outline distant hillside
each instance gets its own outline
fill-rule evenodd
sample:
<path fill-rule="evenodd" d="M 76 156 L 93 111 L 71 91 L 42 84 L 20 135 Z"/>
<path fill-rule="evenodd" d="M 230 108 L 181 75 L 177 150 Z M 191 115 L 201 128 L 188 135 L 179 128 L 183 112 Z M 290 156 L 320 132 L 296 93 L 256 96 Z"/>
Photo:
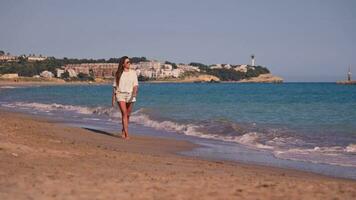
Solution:
<path fill-rule="evenodd" d="M 53 57 L 48 57 L 46 60 L 40 61 L 31 62 L 21 57 L 18 57 L 18 61 L 14 62 L 0 62 L 0 74 L 17 73 L 21 76 L 27 77 L 31 77 L 35 75 L 39 75 L 43 71 L 47 70 L 55 74 L 56 69 L 67 64 L 71 64 L 92 63 L 118 63 L 119 58 L 102 59 L 87 59 L 65 58 L 67 57 L 61 59 Z M 149 61 L 144 57 L 135 57 L 131 58 L 131 63 L 137 63 L 143 61 Z"/>
<path fill-rule="evenodd" d="M 268 74 L 271 72 L 265 67 L 260 66 L 240 65 L 229 65 L 228 69 L 224 64 L 219 68 L 213 68 L 213 66 L 208 66 L 201 63 L 190 63 L 190 65 L 199 67 L 201 73 L 203 73 L 217 77 L 222 81 L 239 81 L 244 79 L 248 79 L 253 77 L 257 77 L 262 74 Z"/>
<path fill-rule="evenodd" d="M 270 74 L 270 71 L 265 67 L 261 66 L 241 65 L 221 64 L 207 65 L 200 63 L 194 62 L 187 64 L 178 63 L 178 64 L 167 61 L 161 63 L 158 61 L 151 61 L 143 57 L 131 57 L 131 62 L 136 65 L 137 72 L 140 73 L 139 77 L 141 81 L 152 80 L 186 80 L 195 79 L 200 80 L 203 76 L 205 80 L 208 77 L 215 77 L 220 81 L 237 81 L 254 82 L 262 79 L 251 79 L 257 77 L 262 77 L 259 75 Z M 32 61 L 26 60 L 24 56 L 18 56 L 16 60 L 11 62 L 1 61 L 0 64 L 0 74 L 5 74 L 16 73 L 20 76 L 25 77 L 32 77 L 37 75 L 46 70 L 55 74 L 57 69 L 70 64 L 106 63 L 118 63 L 120 58 L 100 59 L 86 59 L 64 58 L 60 59 L 53 57 L 46 57 L 46 60 L 38 61 Z M 109 74 L 113 74 L 117 67 L 110 69 L 112 70 Z M 80 74 L 77 75 L 86 76 L 93 76 L 90 74 Z M 145 77 L 145 74 L 150 74 L 152 77 Z M 173 72 L 178 72 L 174 78 L 173 76 Z M 89 77 L 93 81 L 96 77 Z M 84 81 L 88 79 L 79 79 Z M 152 64 L 144 64 L 148 62 Z M 99 75 L 96 78 L 101 78 Z M 265 80 L 267 76 L 264 79 Z"/>

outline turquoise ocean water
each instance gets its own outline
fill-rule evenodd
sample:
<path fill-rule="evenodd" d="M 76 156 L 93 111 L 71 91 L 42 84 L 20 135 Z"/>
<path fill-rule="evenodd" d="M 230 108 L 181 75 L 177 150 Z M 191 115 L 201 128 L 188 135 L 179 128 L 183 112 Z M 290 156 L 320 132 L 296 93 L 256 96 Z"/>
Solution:
<path fill-rule="evenodd" d="M 295 83 L 273 84 L 247 84 L 225 83 L 216 84 L 202 83 L 140 83 L 138 100 L 135 105 L 132 119 L 131 130 L 140 134 L 157 134 L 164 137 L 175 137 L 189 140 L 202 145 L 203 147 L 183 154 L 218 159 L 223 159 L 294 168 L 322 173 L 330 175 L 352 178 L 356 178 L 356 86 L 338 85 L 331 83 Z M 14 87 L 3 86 L 0 90 L 0 104 L 1 108 L 49 117 L 74 125 L 91 127 L 120 132 L 120 115 L 117 107 L 111 109 L 111 85 L 67 85 L 65 86 Z"/>

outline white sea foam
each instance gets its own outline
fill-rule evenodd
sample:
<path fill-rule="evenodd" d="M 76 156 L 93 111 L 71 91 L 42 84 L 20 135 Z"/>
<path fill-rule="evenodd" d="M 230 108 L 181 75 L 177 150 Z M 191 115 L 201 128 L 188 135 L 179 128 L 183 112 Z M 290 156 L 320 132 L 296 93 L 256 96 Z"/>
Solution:
<path fill-rule="evenodd" d="M 201 125 L 191 124 L 183 124 L 167 120 L 159 121 L 151 119 L 149 115 L 145 113 L 145 109 L 140 109 L 134 112 L 133 112 L 130 118 L 130 121 L 144 126 L 153 128 L 159 130 L 170 131 L 192 136 L 209 139 L 213 139 L 231 142 L 236 142 L 247 145 L 253 147 L 265 149 L 270 149 L 274 147 L 265 145 L 258 143 L 259 136 L 262 134 L 254 132 L 249 133 L 239 136 L 230 136 L 200 131 L 202 127 Z M 2 104 L 2 106 L 9 107 L 14 108 L 12 107 L 31 109 L 37 111 L 46 112 L 46 113 L 54 111 L 69 111 L 81 114 L 89 115 L 93 114 L 100 115 L 105 115 L 114 118 L 121 118 L 121 114 L 117 109 L 101 107 L 96 107 L 92 108 L 83 106 L 65 105 L 54 103 L 53 104 L 37 103 L 16 102 L 14 103 Z"/>
<path fill-rule="evenodd" d="M 92 114 L 93 112 L 89 109 L 86 107 L 77 106 L 69 105 L 65 105 L 53 103 L 54 104 L 35 103 L 16 102 L 12 104 L 3 105 L 5 106 L 12 107 L 27 108 L 31 108 L 35 109 L 39 111 L 47 112 L 51 111 L 62 110 L 73 111 L 82 114 Z"/>
<path fill-rule="evenodd" d="M 271 151 L 275 157 L 284 159 L 308 161 L 318 163 L 324 163 L 348 166 L 356 166 L 356 159 L 350 159 L 350 156 L 355 156 L 356 150 L 356 144 L 350 144 L 346 147 L 336 146 L 329 147 L 317 146 L 313 148 L 301 148 L 304 146 L 312 146 L 312 144 L 306 142 L 299 138 L 278 134 L 278 130 L 274 130 L 264 133 L 254 131 L 246 132 L 242 134 L 230 135 L 218 134 L 200 124 L 187 123 L 187 124 L 170 121 L 168 120 L 160 121 L 152 119 L 145 109 L 142 108 L 132 113 L 130 121 L 134 123 L 159 130 L 170 131 L 191 136 L 216 140 L 239 143 L 251 148 Z M 121 118 L 121 114 L 117 108 L 97 107 L 92 108 L 83 106 L 65 105 L 53 103 L 53 104 L 18 102 L 12 103 L 1 103 L 1 106 L 11 108 L 25 108 L 31 110 L 31 112 L 38 112 L 36 111 L 51 113 L 54 111 L 68 111 L 85 115 L 103 115 L 112 118 Z M 90 120 L 99 120 L 99 118 L 86 118 Z M 230 126 L 234 127 L 234 123 Z"/>
<path fill-rule="evenodd" d="M 19 88 L 21 87 L 9 86 L 0 86 L 0 89 L 12 89 Z"/>
<path fill-rule="evenodd" d="M 181 124 L 174 122 L 166 120 L 164 121 L 160 121 L 152 120 L 147 114 L 141 113 L 143 111 L 141 110 L 132 114 L 132 115 L 129 120 L 138 124 L 145 125 L 143 126 L 154 128 L 159 130 L 172 131 L 185 134 L 188 135 L 196 135 L 199 133 L 195 130 L 196 126 L 192 124 Z"/>
<path fill-rule="evenodd" d="M 283 147 L 293 145 L 300 145 L 300 146 L 308 144 L 305 141 L 295 137 L 289 136 L 280 137 L 282 136 L 276 136 L 271 139 L 267 141 L 266 140 L 266 144 L 271 145 L 269 146 L 274 146 Z"/>
<path fill-rule="evenodd" d="M 356 153 L 356 144 L 349 144 L 345 149 L 346 152 L 352 153 Z"/>
<path fill-rule="evenodd" d="M 148 127 L 154 128 L 159 130 L 172 131 L 183 134 L 207 139 L 212 139 L 229 142 L 235 142 L 240 143 L 246 145 L 250 147 L 261 149 L 273 149 L 273 147 L 259 143 L 258 140 L 262 134 L 262 133 L 251 132 L 244 134 L 240 136 L 233 136 L 210 133 L 205 131 L 204 132 L 200 130 L 202 127 L 201 125 L 191 124 L 182 124 L 170 121 L 159 121 L 153 120 L 146 114 L 138 112 L 130 118 L 131 121 Z"/>
<path fill-rule="evenodd" d="M 313 148 L 297 148 L 273 151 L 273 155 L 278 158 L 293 160 L 302 161 L 306 161 L 316 163 L 320 163 L 338 165 L 352 167 L 356 167 L 356 159 L 352 158 L 356 155 L 351 155 L 355 152 L 355 144 L 351 144 L 346 147 L 337 146 L 323 147 L 319 147 L 317 146 Z"/>
<path fill-rule="evenodd" d="M 262 137 L 262 133 L 252 132 L 248 132 L 250 133 L 243 134 L 241 137 L 237 138 L 237 142 L 247 145 L 251 147 L 256 147 L 260 149 L 272 149 L 275 147 L 267 145 L 266 145 L 259 142 L 258 140 Z"/>

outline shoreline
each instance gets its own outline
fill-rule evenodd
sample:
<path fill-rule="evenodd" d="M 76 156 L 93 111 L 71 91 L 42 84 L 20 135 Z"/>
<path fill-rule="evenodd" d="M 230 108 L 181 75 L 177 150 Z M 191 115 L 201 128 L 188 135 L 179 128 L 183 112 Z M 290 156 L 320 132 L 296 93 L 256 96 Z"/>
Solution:
<path fill-rule="evenodd" d="M 37 85 L 49 86 L 54 85 L 52 86 L 59 85 L 109 85 L 113 83 L 111 82 L 82 82 L 78 81 L 68 82 L 62 82 L 42 81 L 22 81 L 18 82 L 12 81 L 0 81 L 0 86 L 39 86 Z M 215 82 L 212 83 L 207 81 L 203 82 L 188 81 L 176 80 L 157 80 L 153 81 L 140 81 L 140 83 L 151 83 L 155 84 L 164 83 L 198 83 L 196 84 L 203 83 L 208 83 L 215 84 L 215 83 Z M 269 84 L 282 84 L 285 82 L 281 83 L 263 82 L 251 82 L 231 81 L 220 81 L 216 83 L 227 83 L 246 84 L 266 83 Z"/>
<path fill-rule="evenodd" d="M 0 86 L 39 86 L 44 85 L 42 86 L 53 85 L 92 85 L 102 85 L 109 84 L 109 82 L 79 82 L 81 81 L 65 82 L 47 81 L 21 81 L 17 82 L 13 81 L 5 81 L 1 80 L 0 82 Z"/>
<path fill-rule="evenodd" d="M 201 158 L 178 155 L 177 152 L 194 149 L 196 145 L 186 141 L 167 139 L 149 136 L 138 136 L 133 133 L 130 140 L 126 141 L 113 136 L 113 134 L 102 131 L 71 127 L 40 117 L 34 117 L 24 114 L 10 112 L 0 109 L 0 124 L 2 128 L 0 132 L 0 152 L 1 160 L 5 161 L 0 164 L 1 186 L 0 199 L 21 199 L 27 197 L 41 199 L 57 197 L 62 198 L 94 198 L 103 199 L 114 196 L 125 199 L 144 197 L 148 199 L 157 198 L 196 198 L 209 199 L 238 197 L 243 198 L 255 198 L 274 199 L 289 197 L 293 199 L 304 198 L 329 199 L 336 198 L 356 198 L 356 181 L 347 179 L 335 178 L 308 172 L 227 161 L 205 160 Z M 98 187 L 104 192 L 99 193 Z M 142 184 L 137 187 L 137 181 Z M 85 183 L 83 187 L 79 183 Z"/>
<path fill-rule="evenodd" d="M 102 85 L 109 85 L 113 83 L 111 81 L 101 82 L 93 82 L 81 81 L 65 82 L 45 81 L 21 81 L 17 82 L 8 80 L 9 81 L 0 80 L 0 86 L 22 86 L 20 85 L 29 86 L 33 86 L 44 85 L 42 86 L 51 85 Z M 336 81 L 330 82 L 307 82 L 309 81 L 303 82 L 282 82 L 278 83 L 268 82 L 252 82 L 232 81 L 220 81 L 217 83 L 226 83 L 247 84 L 257 84 L 261 83 L 266 84 L 274 84 L 297 83 L 326 83 L 331 84 L 346 85 L 348 84 L 342 84 Z M 192 83 L 211 83 L 209 82 L 197 82 L 191 81 L 171 80 L 157 80 L 155 81 L 140 81 L 140 83 Z"/>

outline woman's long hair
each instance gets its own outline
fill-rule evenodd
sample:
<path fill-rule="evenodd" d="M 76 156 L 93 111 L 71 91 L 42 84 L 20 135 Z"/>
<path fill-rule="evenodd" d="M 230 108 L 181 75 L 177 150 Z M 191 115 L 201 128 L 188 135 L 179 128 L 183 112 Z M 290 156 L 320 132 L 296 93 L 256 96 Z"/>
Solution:
<path fill-rule="evenodd" d="M 125 60 L 129 58 L 128 56 L 124 56 L 120 58 L 118 68 L 115 74 L 116 83 L 117 87 L 119 86 L 119 82 L 122 74 L 124 70 L 124 66 Z"/>

